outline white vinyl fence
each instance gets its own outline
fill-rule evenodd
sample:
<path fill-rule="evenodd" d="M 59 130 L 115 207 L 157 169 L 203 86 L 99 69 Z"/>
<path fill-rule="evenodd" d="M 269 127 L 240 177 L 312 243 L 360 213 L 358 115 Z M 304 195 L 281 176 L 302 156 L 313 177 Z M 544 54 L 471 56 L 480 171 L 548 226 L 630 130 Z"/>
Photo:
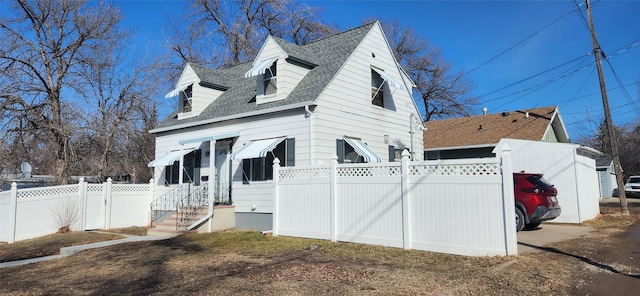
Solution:
<path fill-rule="evenodd" d="M 515 226 L 513 188 L 509 147 L 504 147 L 502 159 L 492 158 L 438 161 L 409 161 L 407 152 L 400 163 L 339 164 L 334 160 L 328 165 L 305 167 L 280 167 L 277 162 L 274 166 L 274 196 L 273 235 L 281 235 L 390 246 L 472 256 L 511 255 L 517 254 L 517 242 Z"/>
<path fill-rule="evenodd" d="M 111 179 L 102 184 L 89 184 L 82 179 L 78 184 L 61 186 L 19 189 L 13 184 L 11 191 L 0 192 L 0 241 L 12 243 L 18 241 L 54 233 L 61 227 L 60 219 L 73 219 L 72 230 L 107 229 L 135 226 L 144 226 L 148 225 L 149 207 L 153 197 L 153 180 L 148 184 L 112 184 Z"/>

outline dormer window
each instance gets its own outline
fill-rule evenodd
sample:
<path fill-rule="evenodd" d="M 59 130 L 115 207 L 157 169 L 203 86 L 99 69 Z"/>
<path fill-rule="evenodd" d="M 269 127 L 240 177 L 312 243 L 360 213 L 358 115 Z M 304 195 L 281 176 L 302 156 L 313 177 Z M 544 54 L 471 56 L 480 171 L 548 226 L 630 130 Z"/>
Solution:
<path fill-rule="evenodd" d="M 181 92 L 180 93 L 180 99 L 183 113 L 187 113 L 192 111 L 192 98 L 193 84 L 191 84 L 185 89 Z"/>
<path fill-rule="evenodd" d="M 263 94 L 265 95 L 269 95 L 276 94 L 277 92 L 277 79 L 276 62 L 274 62 L 269 68 L 265 69 L 265 72 L 263 76 Z"/>
<path fill-rule="evenodd" d="M 372 104 L 377 106 L 384 107 L 384 83 L 385 81 L 377 71 L 371 69 L 371 92 Z"/>

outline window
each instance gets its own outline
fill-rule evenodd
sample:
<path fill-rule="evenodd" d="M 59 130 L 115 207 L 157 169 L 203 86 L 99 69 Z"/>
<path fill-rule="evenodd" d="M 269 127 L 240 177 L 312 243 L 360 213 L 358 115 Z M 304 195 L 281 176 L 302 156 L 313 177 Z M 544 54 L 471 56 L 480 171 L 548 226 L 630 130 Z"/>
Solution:
<path fill-rule="evenodd" d="M 367 162 L 364 157 L 357 153 L 353 146 L 348 143 L 342 139 L 337 139 L 337 149 L 336 153 L 338 157 L 338 163 L 365 163 Z"/>
<path fill-rule="evenodd" d="M 183 113 L 187 113 L 192 111 L 192 91 L 193 85 L 189 85 L 184 91 L 180 92 L 180 98 L 181 100 Z"/>
<path fill-rule="evenodd" d="M 289 138 L 280 143 L 264 157 L 260 158 L 244 159 L 242 163 L 243 175 L 243 183 L 246 184 L 250 181 L 256 181 L 273 180 L 273 162 L 276 157 L 280 160 L 280 166 L 295 166 L 295 138 Z"/>
<path fill-rule="evenodd" d="M 385 80 L 381 77 L 379 73 L 372 69 L 371 70 L 371 92 L 372 104 L 377 106 L 384 107 L 384 84 Z"/>
<path fill-rule="evenodd" d="M 277 81 L 276 62 L 275 62 L 267 69 L 266 69 L 265 73 L 263 76 L 263 94 L 265 95 L 269 95 L 276 94 L 277 92 Z"/>
<path fill-rule="evenodd" d="M 397 161 L 401 161 L 402 157 L 402 152 L 406 149 L 404 148 L 396 148 L 395 146 L 391 145 L 388 146 L 389 152 L 389 161 L 392 162 Z"/>
<path fill-rule="evenodd" d="M 200 185 L 201 152 L 201 150 L 199 149 L 184 155 L 183 162 L 184 169 L 182 170 L 183 178 L 183 183 L 193 183 L 197 186 Z M 180 162 L 176 160 L 173 165 L 165 167 L 165 185 L 175 184 L 179 184 Z"/>

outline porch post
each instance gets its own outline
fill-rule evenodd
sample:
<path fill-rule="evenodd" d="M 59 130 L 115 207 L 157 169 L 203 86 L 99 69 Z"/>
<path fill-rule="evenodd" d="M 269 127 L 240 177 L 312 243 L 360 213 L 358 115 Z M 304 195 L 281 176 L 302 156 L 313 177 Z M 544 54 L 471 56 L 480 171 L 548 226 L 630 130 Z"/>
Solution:
<path fill-rule="evenodd" d="M 179 186 L 182 187 L 183 181 L 183 174 L 184 166 L 183 168 L 184 162 L 184 147 L 182 144 L 180 147 L 180 152 L 179 171 L 179 176 L 178 183 L 179 181 Z"/>
<path fill-rule="evenodd" d="M 210 217 L 208 223 L 208 232 L 212 232 L 213 228 L 213 216 L 214 212 L 215 192 L 217 190 L 215 182 L 216 177 L 215 174 L 216 161 L 215 163 L 216 156 L 215 151 L 215 147 L 216 139 L 211 139 L 209 147 L 209 165 L 208 190 L 208 203 L 209 201 L 208 210 L 208 216 Z"/>

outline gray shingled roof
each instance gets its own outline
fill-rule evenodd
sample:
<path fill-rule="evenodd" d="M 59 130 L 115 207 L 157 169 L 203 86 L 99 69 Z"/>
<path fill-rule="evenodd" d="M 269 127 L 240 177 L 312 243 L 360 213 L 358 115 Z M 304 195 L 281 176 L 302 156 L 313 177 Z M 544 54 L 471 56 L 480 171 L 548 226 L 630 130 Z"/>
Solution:
<path fill-rule="evenodd" d="M 180 120 L 176 119 L 179 110 L 175 110 L 165 120 L 158 124 L 156 128 L 170 128 L 171 126 L 188 124 L 197 125 L 199 121 L 205 122 L 212 119 L 242 114 L 307 102 L 314 102 L 365 36 L 375 24 L 374 22 L 302 46 L 295 45 L 278 38 L 274 40 L 291 56 L 317 65 L 307 74 L 284 100 L 257 105 L 252 99 L 256 96 L 256 85 L 255 78 L 245 78 L 244 74 L 253 66 L 251 62 L 216 70 L 196 65 L 190 64 L 198 77 L 204 82 L 229 87 L 226 91 L 204 110 L 199 116 Z"/>

